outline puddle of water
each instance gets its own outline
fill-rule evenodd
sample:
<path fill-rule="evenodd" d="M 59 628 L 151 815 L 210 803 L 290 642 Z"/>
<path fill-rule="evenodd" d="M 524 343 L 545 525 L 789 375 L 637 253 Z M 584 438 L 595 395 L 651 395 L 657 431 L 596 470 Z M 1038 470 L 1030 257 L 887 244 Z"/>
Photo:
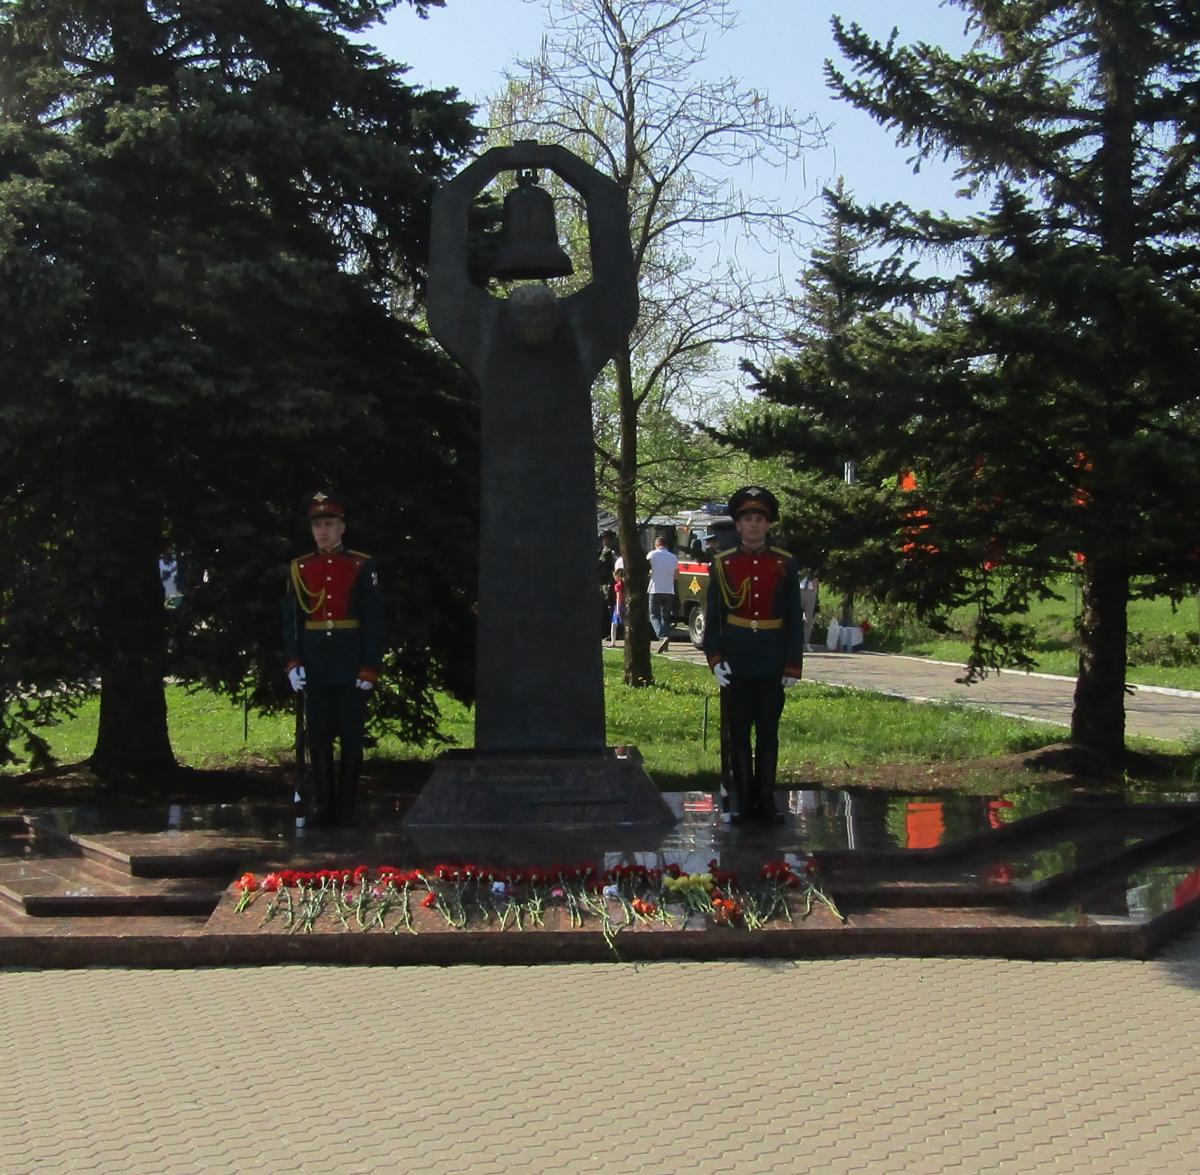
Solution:
<path fill-rule="evenodd" d="M 777 804 L 786 815 L 785 826 L 772 830 L 742 830 L 745 839 L 766 838 L 809 852 L 817 850 L 886 850 L 931 848 L 983 832 L 1061 805 L 1070 797 L 1060 788 L 1018 791 L 1009 795 L 971 796 L 952 793 L 911 794 L 839 789 L 778 791 Z M 288 805 L 267 806 L 248 804 L 182 805 L 122 812 L 82 807 L 39 811 L 39 820 L 62 835 L 122 831 L 142 833 L 194 833 L 208 830 L 288 839 L 294 835 L 294 816 Z M 711 851 L 732 832 L 722 818 L 720 798 L 708 792 L 664 793 L 679 823 L 665 834 L 659 851 Z M 361 809 L 362 830 L 400 833 L 403 819 L 392 797 L 382 797 L 374 803 L 368 796 Z"/>
<path fill-rule="evenodd" d="M 1025 789 L 1004 795 L 972 796 L 953 793 L 912 794 L 839 789 L 779 791 L 776 802 L 787 815 L 783 826 L 734 829 L 722 819 L 720 798 L 704 791 L 665 794 L 679 823 L 661 833 L 633 839 L 589 837 L 569 842 L 576 848 L 551 851 L 616 865 L 637 862 L 651 868 L 673 862 L 688 871 L 703 872 L 715 856 L 727 867 L 751 868 L 762 862 L 817 851 L 923 850 L 963 840 L 1062 805 L 1070 796 L 1061 788 Z M 287 853 L 302 848 L 289 805 L 188 805 L 121 813 L 85 808 L 59 809 L 38 814 L 41 820 L 61 835 L 123 832 L 154 835 L 155 851 L 208 851 L 224 836 L 256 837 L 275 842 Z M 1140 839 L 1153 820 L 1112 829 L 1103 822 L 1048 831 L 1018 845 L 1002 846 L 989 858 L 970 857 L 920 869 L 923 880 L 1030 885 L 1111 854 Z M 347 852 L 366 858 L 421 856 L 405 834 L 393 797 L 383 797 L 376 803 L 365 802 L 360 828 L 327 850 L 345 857 Z M 1097 912 L 1124 917 L 1128 909 L 1161 908 L 1167 882 L 1150 873 L 1146 879 L 1128 882 L 1127 889 L 1145 888 L 1140 897 L 1107 892 L 1096 897 Z M 508 831 L 498 836 L 495 853 L 465 852 L 460 859 L 521 856 L 509 842 L 522 839 Z M 21 843 L 0 844 L 0 858 L 22 855 Z M 307 837 L 303 847 L 317 850 L 322 843 Z M 1172 874 L 1177 884 L 1188 871 Z"/>
<path fill-rule="evenodd" d="M 622 837 L 589 836 L 569 842 L 575 848 L 559 848 L 551 836 L 540 849 L 513 846 L 527 838 L 510 830 L 496 836 L 495 848 L 457 857 L 511 863 L 550 863 L 586 860 L 611 866 L 636 863 L 652 868 L 675 863 L 688 872 L 704 872 L 713 858 L 742 875 L 769 860 L 785 859 L 796 865 L 808 852 L 924 850 L 965 839 L 1063 805 L 1071 798 L 1062 788 L 1028 789 L 981 797 L 942 792 L 924 795 L 836 789 L 780 791 L 776 800 L 786 817 L 783 826 L 734 829 L 722 819 L 720 797 L 704 792 L 666 793 L 666 799 L 679 821 L 660 835 L 632 839 L 621 852 Z M 405 835 L 394 796 L 364 804 L 360 828 L 330 842 L 298 837 L 289 805 L 182 805 L 124 813 L 82 808 L 38 812 L 39 820 L 60 834 L 153 833 L 152 853 L 220 849 L 224 837 L 264 838 L 277 843 L 280 857 L 320 851 L 343 863 L 350 855 L 369 862 L 387 859 L 398 864 L 429 862 L 430 858 Z M 969 853 L 934 866 L 925 862 L 893 875 L 894 863 L 882 862 L 879 876 L 962 883 L 981 882 L 1026 887 L 1112 856 L 1165 827 L 1161 814 L 1128 809 L 1117 822 L 1098 811 L 1094 820 L 1084 807 L 1071 823 L 1033 831 L 1019 843 L 997 845 L 986 858 Z M 1055 910 L 1035 909 L 1034 916 L 1071 925 L 1138 925 L 1200 898 L 1200 846 L 1194 841 L 1126 874 L 1114 869 Z M 14 835 L 0 835 L 0 856 L 14 865 L 31 851 L 29 842 Z M 877 868 L 867 863 L 866 878 Z"/>
<path fill-rule="evenodd" d="M 1149 865 L 1099 884 L 1081 898 L 1071 901 L 1052 913 L 1038 915 L 1065 924 L 1118 926 L 1144 923 L 1200 899 L 1200 849 L 1193 847 L 1189 858 L 1181 862 Z"/>

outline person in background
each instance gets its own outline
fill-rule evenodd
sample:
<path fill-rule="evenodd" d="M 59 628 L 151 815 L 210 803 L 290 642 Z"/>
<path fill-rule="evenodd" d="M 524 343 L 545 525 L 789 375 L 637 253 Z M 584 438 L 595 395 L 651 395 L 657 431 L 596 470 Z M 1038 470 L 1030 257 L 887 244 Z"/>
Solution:
<path fill-rule="evenodd" d="M 177 608 L 182 601 L 181 575 L 177 558 L 173 552 L 168 551 L 159 561 L 159 573 L 163 588 L 166 608 Z"/>
<path fill-rule="evenodd" d="M 614 574 L 617 558 L 615 550 L 616 534 L 610 529 L 606 529 L 601 535 L 601 547 L 598 558 L 597 574 L 601 600 L 602 634 L 608 631 L 614 607 Z"/>
<path fill-rule="evenodd" d="M 760 486 L 747 486 L 732 494 L 729 505 L 740 543 L 719 553 L 712 563 L 702 648 L 725 697 L 728 718 L 730 765 L 737 804 L 731 822 L 781 820 L 774 799 L 778 753 L 778 729 L 784 701 L 784 688 L 800 679 L 802 673 L 804 624 L 799 592 L 799 572 L 790 553 L 769 545 L 769 526 L 779 518 L 776 496 Z"/>
<path fill-rule="evenodd" d="M 804 621 L 804 648 L 806 652 L 811 651 L 811 634 L 817 605 L 819 585 L 817 580 L 807 571 L 801 571 L 800 576 L 800 598 Z"/>
<path fill-rule="evenodd" d="M 649 608 L 650 620 L 655 636 L 659 638 L 657 652 L 662 653 L 667 651 L 673 623 L 676 595 L 675 578 L 678 571 L 679 561 L 675 554 L 668 549 L 665 538 L 660 535 L 655 539 L 654 548 L 646 557 L 650 565 Z"/>
<path fill-rule="evenodd" d="M 613 586 L 614 592 L 614 604 L 611 614 L 609 647 L 615 647 L 619 629 L 623 628 L 626 619 L 625 586 L 624 580 L 625 574 L 624 567 L 615 569 Z"/>
<path fill-rule="evenodd" d="M 341 497 L 331 492 L 316 492 L 306 502 L 306 515 L 316 550 L 291 561 L 284 613 L 285 668 L 294 691 L 303 693 L 315 795 L 306 798 L 308 826 L 352 823 L 362 763 L 367 696 L 378 680 L 384 647 L 384 610 L 375 563 L 367 554 L 346 549 L 342 541 L 346 526 L 346 505 Z M 336 778 L 334 769 L 334 739 L 341 745 Z"/>

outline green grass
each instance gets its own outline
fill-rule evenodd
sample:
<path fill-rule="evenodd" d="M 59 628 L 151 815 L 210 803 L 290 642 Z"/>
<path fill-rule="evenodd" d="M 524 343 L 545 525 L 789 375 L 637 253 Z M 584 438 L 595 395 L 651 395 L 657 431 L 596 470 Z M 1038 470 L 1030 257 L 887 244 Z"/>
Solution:
<path fill-rule="evenodd" d="M 167 686 L 169 736 L 177 758 L 185 764 L 196 767 L 215 766 L 232 759 L 243 760 L 252 756 L 272 757 L 289 755 L 294 735 L 294 717 L 289 714 L 270 716 L 249 715 L 248 739 L 244 739 L 243 708 L 207 691 L 189 692 L 181 686 Z M 99 698 L 94 698 L 82 707 L 75 716 L 43 731 L 57 760 L 65 764 L 80 762 L 92 753 L 98 728 Z M 29 765 L 20 763 L 13 770 L 25 770 Z"/>
<path fill-rule="evenodd" d="M 1185 599 L 1176 609 L 1166 597 L 1131 601 L 1128 612 L 1130 666 L 1126 676 L 1130 683 L 1200 690 L 1200 605 L 1195 598 Z M 879 606 L 865 602 L 859 606 L 858 617 L 870 619 L 876 626 L 868 637 L 867 648 L 963 663 L 969 654 L 974 612 L 969 608 L 958 609 L 947 617 L 953 632 L 944 638 L 916 623 L 891 615 Z M 1036 671 L 1074 677 L 1078 669 L 1075 625 L 1079 607 L 1078 582 L 1074 577 L 1064 577 L 1055 586 L 1061 599 L 1035 602 L 1023 619 L 1035 633 L 1031 649 Z"/>
<path fill-rule="evenodd" d="M 1064 728 L 1011 719 L 967 707 L 910 703 L 883 695 L 803 682 L 788 692 L 780 728 L 780 775 L 806 767 L 835 768 L 886 763 L 940 762 L 980 758 L 1030 749 L 1061 740 Z M 669 788 L 669 781 L 702 778 L 715 783 L 719 769 L 718 692 L 709 673 L 696 665 L 655 661 L 656 685 L 636 691 L 620 682 L 620 656 L 608 655 L 605 663 L 609 742 L 637 744 L 652 774 Z M 707 747 L 704 734 L 706 699 L 708 703 Z"/>
<path fill-rule="evenodd" d="M 788 692 L 781 727 L 781 773 L 811 765 L 826 768 L 886 763 L 939 762 L 980 758 L 1038 747 L 1062 739 L 1063 728 L 1010 719 L 966 707 L 917 704 L 870 693 L 803 683 Z M 656 685 L 636 690 L 622 684 L 620 654 L 606 653 L 604 662 L 609 743 L 638 745 L 654 777 L 666 788 L 714 786 L 719 772 L 718 695 L 712 677 L 702 667 L 660 659 L 655 662 Z M 290 754 L 294 723 L 290 715 L 248 717 L 248 738 L 243 738 L 242 708 L 206 692 L 190 693 L 175 685 L 167 689 L 171 742 L 181 763 L 201 767 L 256 758 L 286 761 Z M 79 762 L 92 752 L 99 705 L 93 700 L 74 718 L 47 731 L 54 755 L 63 763 Z M 453 699 L 439 698 L 443 714 L 442 733 L 456 746 L 472 745 L 472 712 Z M 385 739 L 372 754 L 396 758 L 432 758 L 442 749 L 436 745 L 419 748 Z"/>

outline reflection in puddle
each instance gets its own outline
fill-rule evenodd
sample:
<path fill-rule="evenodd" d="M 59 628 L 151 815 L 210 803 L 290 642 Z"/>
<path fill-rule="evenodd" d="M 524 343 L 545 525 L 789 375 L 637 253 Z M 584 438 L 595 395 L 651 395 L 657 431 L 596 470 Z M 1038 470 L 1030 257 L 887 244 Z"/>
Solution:
<path fill-rule="evenodd" d="M 1139 920 L 1149 920 L 1200 898 L 1200 866 L 1161 865 L 1146 868 L 1129 876 L 1126 881 L 1126 898 L 1129 917 Z"/>
<path fill-rule="evenodd" d="M 723 814 L 720 795 L 698 791 L 664 794 L 679 823 L 663 839 L 661 850 L 715 848 L 733 835 L 749 841 L 766 838 L 801 851 L 928 849 L 1062 805 L 1069 798 L 1059 789 L 1015 792 L 1013 797 L 935 793 L 921 796 L 865 790 L 811 789 L 778 792 L 780 808 L 788 814 L 786 824 L 780 829 L 732 829 Z M 290 807 L 247 804 L 183 805 L 119 812 L 82 807 L 38 811 L 38 821 L 62 835 L 122 831 L 142 833 L 198 833 L 214 831 L 288 839 L 295 835 Z M 394 796 L 364 797 L 361 828 L 394 835 L 403 830 L 403 815 Z"/>
<path fill-rule="evenodd" d="M 124 813 L 84 808 L 37 812 L 30 837 L 0 829 L 0 872 L 20 870 L 31 857 L 80 854 L 68 837 L 101 841 L 105 849 L 179 867 L 182 858 L 247 852 L 257 860 L 416 865 L 444 859 L 515 865 L 595 862 L 609 868 L 628 863 L 661 868 L 672 862 L 688 872 L 705 872 L 712 858 L 743 876 L 776 859 L 798 865 L 805 855 L 817 852 L 835 898 L 843 885 L 860 910 L 917 906 L 995 907 L 1005 918 L 1023 913 L 1073 926 L 1137 925 L 1188 905 L 1200 909 L 1200 837 L 1193 796 L 1172 797 L 1177 806 L 1107 795 L 1102 803 L 1087 803 L 1059 786 L 980 796 L 945 793 L 918 795 L 856 789 L 805 789 L 779 792 L 783 825 L 733 828 L 725 819 L 720 797 L 700 790 L 665 795 L 678 823 L 663 833 L 587 828 L 542 831 L 526 827 L 474 830 L 474 839 L 453 828 L 436 845 L 412 839 L 402 825 L 408 797 L 367 796 L 359 829 L 306 836 L 296 832 L 290 804 L 173 805 Z M 143 876 L 201 876 L 185 871 Z M 1009 835 L 1003 829 L 1028 820 Z"/>
<path fill-rule="evenodd" d="M 826 789 L 787 792 L 788 806 L 808 850 L 832 849 L 869 851 L 934 848 L 1061 805 L 1065 798 L 1057 789 L 1036 793 L 1021 793 L 1019 801 L 1002 796 L 975 796 L 944 792 L 921 796 L 873 791 Z"/>
<path fill-rule="evenodd" d="M 768 859 L 798 861 L 807 853 L 830 854 L 834 875 L 870 885 L 872 878 L 900 877 L 925 885 L 942 883 L 1022 891 L 1036 898 L 1040 886 L 1077 870 L 1095 881 L 1072 887 L 1071 897 L 1049 902 L 1066 921 L 1144 920 L 1200 898 L 1200 847 L 1194 841 L 1162 864 L 1114 860 L 1164 827 L 1150 805 L 1132 805 L 1120 820 L 1089 818 L 1085 804 L 1069 822 L 1055 820 L 1020 837 L 993 843 L 987 834 L 1062 806 L 1073 798 L 1060 787 L 981 796 L 944 793 L 917 795 L 855 789 L 798 789 L 778 793 L 786 819 L 782 826 L 731 828 L 724 815 L 720 796 L 699 790 L 665 795 L 678 821 L 674 827 L 646 838 L 594 834 L 582 839 L 522 847 L 520 829 L 498 833 L 487 852 L 464 851 L 477 859 L 535 857 L 579 855 L 611 866 L 637 863 L 653 869 L 673 862 L 689 872 L 704 872 L 714 857 L 727 867 L 755 869 Z M 115 840 L 149 853 L 209 852 L 245 837 L 275 845 L 278 852 L 355 853 L 362 859 L 386 858 L 402 864 L 426 855 L 406 834 L 395 795 L 366 801 L 361 828 L 332 841 L 297 835 L 289 805 L 181 805 L 123 813 L 76 807 L 38 813 L 38 824 L 61 837 L 111 834 Z M 11 860 L 30 851 L 29 841 L 18 837 L 0 856 Z M 970 852 L 930 855 L 930 851 L 969 843 Z"/>

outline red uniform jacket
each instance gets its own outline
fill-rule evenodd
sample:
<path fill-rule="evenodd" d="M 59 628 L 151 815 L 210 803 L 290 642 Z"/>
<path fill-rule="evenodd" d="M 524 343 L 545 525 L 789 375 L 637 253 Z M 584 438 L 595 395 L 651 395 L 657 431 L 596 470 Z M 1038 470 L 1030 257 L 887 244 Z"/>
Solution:
<path fill-rule="evenodd" d="M 378 677 L 383 650 L 383 609 L 374 562 L 366 554 L 341 548 L 328 554 L 316 552 L 292 560 L 285 612 L 285 644 L 288 670 L 303 663 L 313 683 L 352 684 L 356 677 L 374 682 Z"/>
<path fill-rule="evenodd" d="M 765 547 L 755 553 L 738 546 L 721 552 L 714 559 L 709 582 L 703 645 L 710 667 L 722 661 L 728 662 L 735 678 L 801 677 L 803 654 L 803 616 L 800 600 L 798 567 L 789 553 L 776 547 Z"/>

